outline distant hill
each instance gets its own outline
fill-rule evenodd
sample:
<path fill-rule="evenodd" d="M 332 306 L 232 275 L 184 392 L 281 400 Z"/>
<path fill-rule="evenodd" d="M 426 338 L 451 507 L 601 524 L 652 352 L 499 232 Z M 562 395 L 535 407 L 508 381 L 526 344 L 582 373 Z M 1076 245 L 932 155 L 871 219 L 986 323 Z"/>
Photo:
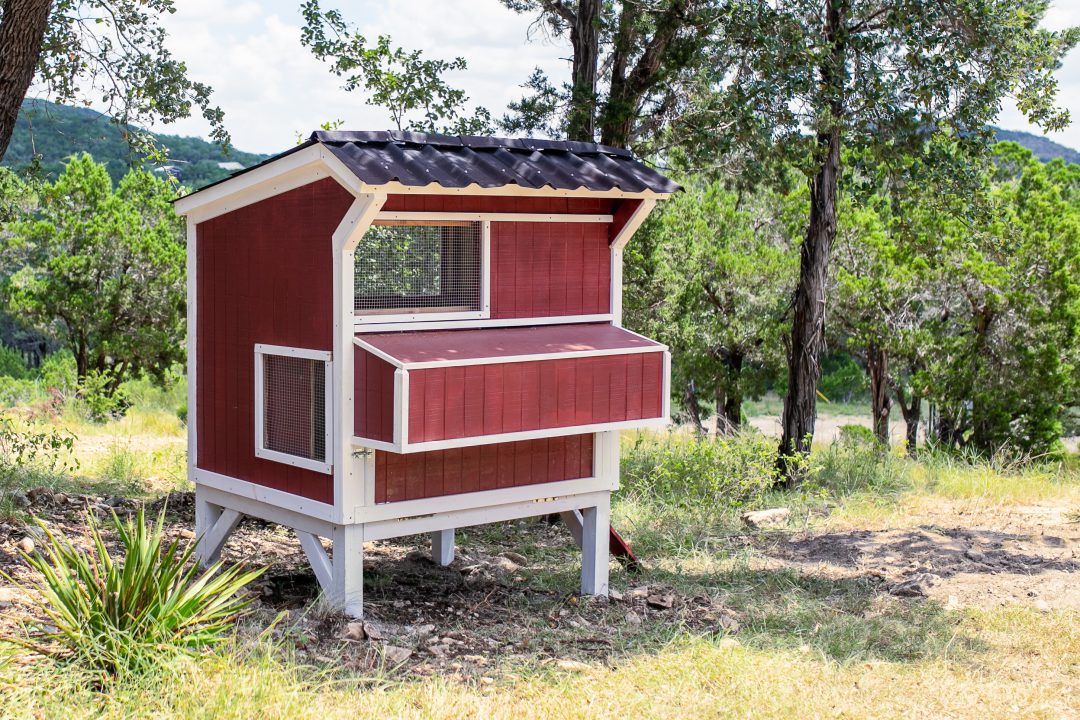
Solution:
<path fill-rule="evenodd" d="M 1031 151 L 1035 157 L 1044 162 L 1060 158 L 1068 163 L 1080 164 L 1080 152 L 1055 142 L 1045 137 L 1026 132 L 994 128 L 998 140 L 1015 142 Z"/>
<path fill-rule="evenodd" d="M 30 164 L 35 154 L 40 154 L 41 169 L 48 179 L 54 179 L 62 170 L 67 158 L 80 152 L 89 152 L 97 161 L 105 164 L 114 182 L 118 182 L 132 164 L 139 164 L 141 160 L 123 139 L 122 130 L 106 116 L 94 110 L 60 105 L 37 99 L 24 100 L 9 147 L 1 164 L 10 167 L 21 167 Z M 155 135 L 159 143 L 168 149 L 169 163 L 166 169 L 188 187 L 198 187 L 223 178 L 237 170 L 257 163 L 268 156 L 231 149 L 226 156 L 218 146 L 199 138 L 168 135 Z"/>

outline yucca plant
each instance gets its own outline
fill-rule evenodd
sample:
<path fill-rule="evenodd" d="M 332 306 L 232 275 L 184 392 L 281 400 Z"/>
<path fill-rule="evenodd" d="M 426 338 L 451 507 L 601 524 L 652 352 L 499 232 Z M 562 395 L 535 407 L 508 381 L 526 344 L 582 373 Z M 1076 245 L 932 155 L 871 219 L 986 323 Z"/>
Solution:
<path fill-rule="evenodd" d="M 50 621 L 22 644 L 43 654 L 71 661 L 92 672 L 113 675 L 148 671 L 181 654 L 193 655 L 224 640 L 233 621 L 244 613 L 251 600 L 242 594 L 243 588 L 262 573 L 262 569 L 246 570 L 236 565 L 225 569 L 219 561 L 202 572 L 193 560 L 194 542 L 181 547 L 179 539 L 166 543 L 164 532 L 164 508 L 154 523 L 148 525 L 141 507 L 133 519 L 120 520 L 114 512 L 110 520 L 123 551 L 123 559 L 117 560 L 109 553 L 96 518 L 87 513 L 91 550 L 83 551 L 62 535 L 55 534 L 39 522 L 47 538 L 41 553 L 23 556 L 42 576 L 27 593 Z"/>

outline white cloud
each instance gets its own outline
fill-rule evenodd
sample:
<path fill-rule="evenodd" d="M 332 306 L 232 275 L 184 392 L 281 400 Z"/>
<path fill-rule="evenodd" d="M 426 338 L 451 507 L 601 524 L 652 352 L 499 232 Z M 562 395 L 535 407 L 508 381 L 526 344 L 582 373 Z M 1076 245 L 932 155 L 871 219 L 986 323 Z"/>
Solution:
<path fill-rule="evenodd" d="M 297 131 L 306 134 L 327 120 L 341 120 L 351 129 L 384 129 L 392 125 L 386 111 L 366 105 L 360 92 L 345 93 L 338 80 L 300 44 L 299 0 L 243 0 L 231 4 L 214 0 L 183 0 L 166 23 L 173 53 L 188 62 L 191 77 L 214 87 L 214 101 L 222 107 L 236 147 L 248 151 L 279 152 L 294 144 Z M 487 107 L 496 117 L 503 113 L 508 102 L 521 96 L 524 81 L 538 65 L 559 81 L 567 79 L 569 49 L 544 38 L 542 32 L 529 39 L 530 17 L 512 13 L 496 0 L 364 0 L 341 5 L 341 10 L 370 40 L 380 34 L 390 35 L 396 44 L 439 58 L 466 57 L 469 69 L 447 78 L 466 92 L 474 103 Z M 1071 52 L 1059 73 L 1060 103 L 1074 112 L 1074 125 L 1050 137 L 1080 150 L 1080 50 Z M 1080 24 L 1080 4 L 1073 0 L 1056 0 L 1045 21 L 1052 30 Z M 999 126 L 1042 133 L 1028 123 L 1011 102 L 1006 102 L 998 121 Z M 209 128 L 199 117 L 157 128 L 165 132 L 206 136 Z"/>

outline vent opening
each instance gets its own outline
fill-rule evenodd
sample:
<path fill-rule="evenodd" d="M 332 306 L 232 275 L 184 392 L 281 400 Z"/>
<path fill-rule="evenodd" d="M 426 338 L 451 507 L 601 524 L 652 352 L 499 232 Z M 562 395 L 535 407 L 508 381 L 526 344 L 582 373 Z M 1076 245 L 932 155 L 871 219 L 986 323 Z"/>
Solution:
<path fill-rule="evenodd" d="M 329 384 L 329 353 L 285 348 L 277 350 L 257 345 L 256 354 L 257 400 L 256 425 L 256 456 L 329 473 L 330 466 L 329 427 L 327 392 Z"/>
<path fill-rule="evenodd" d="M 435 312 L 473 312 L 481 310 L 482 231 L 480 222 L 458 221 L 418 222 L 410 221 L 377 221 L 367 231 L 355 250 L 354 309 L 357 315 L 397 314 Z"/>

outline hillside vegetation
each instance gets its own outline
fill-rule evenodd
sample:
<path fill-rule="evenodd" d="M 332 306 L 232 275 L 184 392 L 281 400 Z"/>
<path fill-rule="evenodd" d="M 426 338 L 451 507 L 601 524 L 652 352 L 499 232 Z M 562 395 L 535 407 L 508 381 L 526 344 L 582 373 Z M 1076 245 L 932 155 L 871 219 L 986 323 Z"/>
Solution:
<path fill-rule="evenodd" d="M 110 121 L 109 117 L 91 109 L 65 106 L 38 99 L 26 99 L 23 104 L 10 145 L 1 165 L 16 168 L 31 165 L 37 155 L 41 172 L 48 180 L 56 180 L 69 158 L 85 151 L 104 162 L 114 184 L 118 183 L 131 166 L 140 165 L 152 168 L 125 140 L 125 129 Z M 222 179 L 235 170 L 221 167 L 219 163 L 238 163 L 247 168 L 268 156 L 244 152 L 231 148 L 225 153 L 219 146 L 200 138 L 153 134 L 156 142 L 167 150 L 169 170 L 185 185 L 194 188 Z"/>

